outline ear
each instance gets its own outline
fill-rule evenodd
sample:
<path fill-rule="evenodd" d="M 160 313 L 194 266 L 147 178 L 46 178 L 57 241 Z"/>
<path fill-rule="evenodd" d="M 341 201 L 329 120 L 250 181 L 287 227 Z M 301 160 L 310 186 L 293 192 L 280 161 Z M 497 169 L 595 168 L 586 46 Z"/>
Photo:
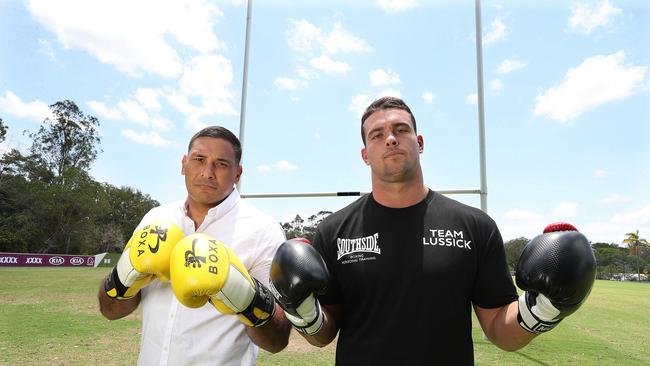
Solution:
<path fill-rule="evenodd" d="M 424 143 L 422 135 L 418 135 L 417 138 L 419 149 L 419 153 L 421 154 L 423 152 L 424 148 Z"/>
<path fill-rule="evenodd" d="M 240 164 L 239 163 L 237 170 L 237 172 L 235 178 L 235 183 L 238 183 L 243 172 L 243 166 Z"/>
<path fill-rule="evenodd" d="M 361 149 L 361 156 L 364 161 L 366 165 L 369 165 L 368 157 L 367 156 L 366 149 L 365 147 Z"/>
<path fill-rule="evenodd" d="M 183 155 L 181 165 L 181 175 L 185 175 L 185 165 L 187 161 L 187 155 Z"/>

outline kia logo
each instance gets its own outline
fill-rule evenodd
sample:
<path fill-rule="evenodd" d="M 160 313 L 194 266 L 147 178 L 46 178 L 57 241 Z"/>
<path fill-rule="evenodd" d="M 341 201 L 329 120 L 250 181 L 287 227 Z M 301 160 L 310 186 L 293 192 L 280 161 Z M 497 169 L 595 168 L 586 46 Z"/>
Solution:
<path fill-rule="evenodd" d="M 49 263 L 52 265 L 60 265 L 64 263 L 65 262 L 64 258 L 63 258 L 59 256 L 54 256 L 56 257 L 52 257 L 49 259 Z"/>
<path fill-rule="evenodd" d="M 84 259 L 80 257 L 74 257 L 70 259 L 70 263 L 73 265 L 80 265 L 84 263 Z"/>

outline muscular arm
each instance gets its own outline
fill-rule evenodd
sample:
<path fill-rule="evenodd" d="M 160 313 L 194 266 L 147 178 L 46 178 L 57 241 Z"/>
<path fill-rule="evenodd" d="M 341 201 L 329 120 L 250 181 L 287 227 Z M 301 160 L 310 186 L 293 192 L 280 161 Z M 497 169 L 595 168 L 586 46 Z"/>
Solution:
<path fill-rule="evenodd" d="M 500 348 L 507 351 L 515 351 L 527 345 L 536 335 L 523 329 L 519 324 L 517 320 L 518 308 L 518 302 L 514 301 L 499 308 L 490 309 L 484 308 L 474 305 L 475 312 L 485 334 L 490 340 L 493 343 Z"/>
<path fill-rule="evenodd" d="M 341 305 L 322 305 L 322 309 L 324 318 L 322 328 L 316 334 L 309 336 L 311 335 L 302 334 L 303 337 L 311 344 L 318 347 L 324 347 L 333 341 L 337 334 L 340 328 L 341 310 Z"/>
<path fill-rule="evenodd" d="M 106 294 L 104 287 L 104 279 L 100 285 L 98 294 L 99 306 L 101 314 L 109 320 L 114 320 L 122 318 L 132 313 L 139 305 L 141 297 L 140 292 L 132 298 L 123 300 L 119 300 L 111 298 Z"/>
<path fill-rule="evenodd" d="M 246 327 L 247 334 L 256 345 L 265 350 L 271 353 L 275 353 L 279 352 L 287 346 L 289 334 L 291 329 L 290 323 L 287 321 L 283 311 L 276 303 L 274 316 L 265 324 L 259 327 Z"/>

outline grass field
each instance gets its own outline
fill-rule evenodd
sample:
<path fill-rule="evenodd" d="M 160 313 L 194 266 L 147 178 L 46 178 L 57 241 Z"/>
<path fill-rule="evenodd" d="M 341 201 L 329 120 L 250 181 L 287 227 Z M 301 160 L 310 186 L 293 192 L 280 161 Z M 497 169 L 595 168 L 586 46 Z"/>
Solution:
<path fill-rule="evenodd" d="M 0 268 L 0 365 L 86 365 L 90 364 L 113 365 L 132 365 L 136 362 L 140 333 L 140 315 L 138 311 L 124 319 L 111 322 L 104 319 L 98 312 L 96 296 L 100 281 L 108 272 L 109 268 Z M 484 340 L 476 321 L 474 332 L 476 365 L 650 365 L 650 285 L 628 282 L 597 281 L 589 299 L 583 307 L 554 330 L 537 338 L 526 349 L 511 353 L 504 352 Z M 335 348 L 333 344 L 321 350 L 310 346 L 294 333 L 287 349 L 276 355 L 261 352 L 258 365 L 333 365 Z"/>

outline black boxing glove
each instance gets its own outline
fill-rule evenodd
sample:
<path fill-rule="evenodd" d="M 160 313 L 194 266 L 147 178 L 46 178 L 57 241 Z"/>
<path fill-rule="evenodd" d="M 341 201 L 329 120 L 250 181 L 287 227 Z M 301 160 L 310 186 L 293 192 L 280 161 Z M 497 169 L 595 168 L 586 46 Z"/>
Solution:
<path fill-rule="evenodd" d="M 323 323 L 323 316 L 320 304 L 314 294 L 323 292 L 329 280 L 329 273 L 325 264 L 319 253 L 302 239 L 292 239 L 284 242 L 278 249 L 272 261 L 270 275 L 269 288 L 278 303 L 284 311 L 287 318 L 298 331 L 310 335 L 316 334 L 321 328 Z"/>
<path fill-rule="evenodd" d="M 584 302 L 588 296 L 594 283 L 596 271 L 596 260 L 589 243 L 585 236 L 577 231 L 573 225 L 565 223 L 557 223 L 547 226 L 543 234 L 532 239 L 524 248 L 518 261 L 516 271 L 516 283 L 518 287 L 526 291 L 519 297 L 518 314 L 518 322 L 526 330 L 533 333 L 541 333 L 552 329 L 565 317 L 576 311 Z"/>

